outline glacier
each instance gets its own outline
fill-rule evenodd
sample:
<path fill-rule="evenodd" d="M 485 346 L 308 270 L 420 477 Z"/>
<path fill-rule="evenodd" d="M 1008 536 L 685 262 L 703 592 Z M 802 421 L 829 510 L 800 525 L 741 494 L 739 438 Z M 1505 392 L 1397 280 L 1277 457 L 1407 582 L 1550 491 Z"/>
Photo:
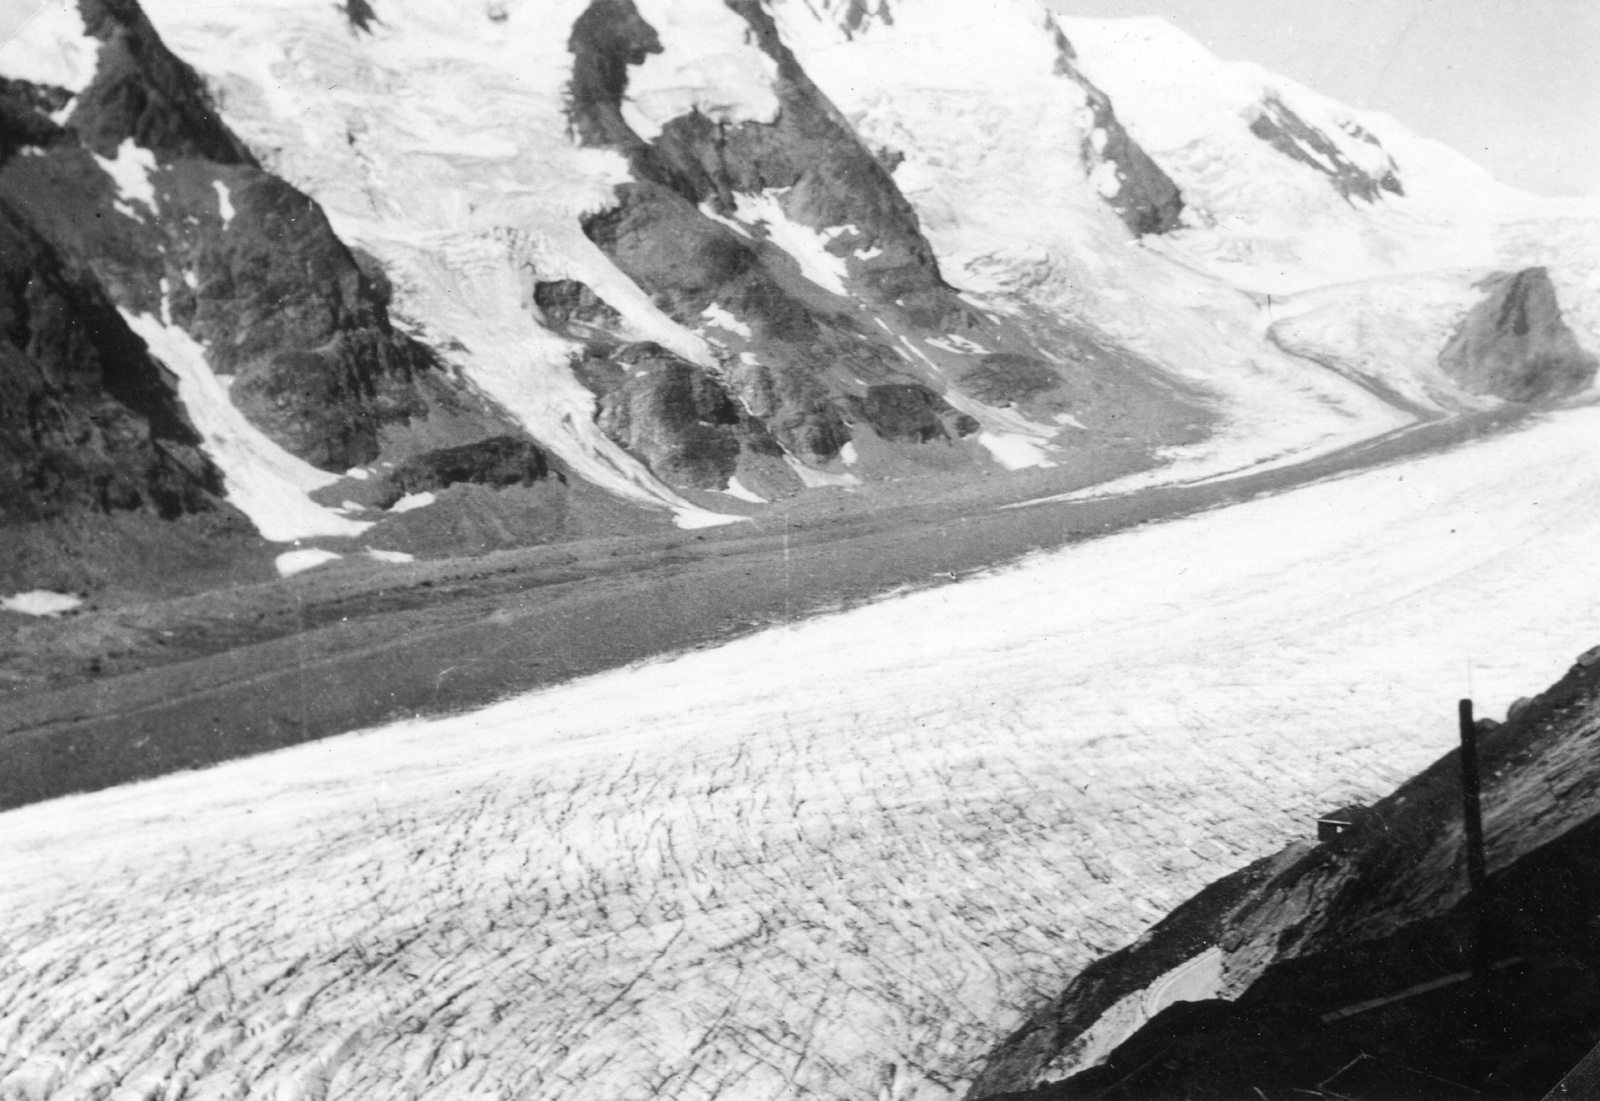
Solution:
<path fill-rule="evenodd" d="M 11 901 L 0 921 L 0 1083 L 73 1097 L 104 1081 L 185 1083 L 185 1096 L 646 1098 L 954 1097 L 987 1048 L 1090 958 L 1127 942 L 1202 884 L 1311 831 L 1316 812 L 1379 794 L 1450 746 L 1454 698 L 1471 692 L 1485 713 L 1558 674 L 1600 629 L 1600 478 L 1592 462 L 1600 409 L 1548 414 L 1520 431 L 1037 556 L 1012 568 L 525 696 L 468 715 L 395 724 L 210 769 L 10 811 L 0 817 L 0 867 Z"/>

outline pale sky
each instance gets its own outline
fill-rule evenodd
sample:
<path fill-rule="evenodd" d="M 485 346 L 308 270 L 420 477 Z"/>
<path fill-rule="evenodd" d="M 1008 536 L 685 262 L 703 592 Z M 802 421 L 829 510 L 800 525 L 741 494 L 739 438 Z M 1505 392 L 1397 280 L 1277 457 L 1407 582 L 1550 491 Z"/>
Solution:
<path fill-rule="evenodd" d="M 1478 162 L 1506 183 L 1541 194 L 1600 194 L 1600 0 L 1053 0 L 1063 15 L 1094 16 L 1159 15 L 1174 23 L 1223 58 L 1252 60 L 1353 106 L 1389 112 L 1417 133 L 1446 142 Z"/>

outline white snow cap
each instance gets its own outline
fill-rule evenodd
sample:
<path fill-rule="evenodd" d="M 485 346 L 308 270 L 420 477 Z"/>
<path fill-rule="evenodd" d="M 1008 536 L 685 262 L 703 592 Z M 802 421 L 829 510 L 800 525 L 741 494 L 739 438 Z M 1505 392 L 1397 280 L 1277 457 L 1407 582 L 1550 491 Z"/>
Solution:
<path fill-rule="evenodd" d="M 623 116 L 646 141 L 654 138 L 669 120 L 696 111 L 722 122 L 773 121 L 780 107 L 772 87 L 777 65 L 752 41 L 745 21 L 721 3 L 684 3 L 680 0 L 638 0 L 640 15 L 658 32 L 664 51 L 631 68 Z"/>
<path fill-rule="evenodd" d="M 60 87 L 74 93 L 83 91 L 92 80 L 97 68 L 100 43 L 88 35 L 75 0 L 2 0 L 0 7 L 0 70 L 6 77 Z"/>

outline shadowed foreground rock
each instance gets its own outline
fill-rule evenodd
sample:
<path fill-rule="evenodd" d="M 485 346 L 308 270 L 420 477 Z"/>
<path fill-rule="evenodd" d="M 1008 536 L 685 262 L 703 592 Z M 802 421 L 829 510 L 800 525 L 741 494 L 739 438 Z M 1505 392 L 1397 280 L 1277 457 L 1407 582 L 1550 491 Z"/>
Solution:
<path fill-rule="evenodd" d="M 1545 694 L 1513 706 L 1505 724 L 1478 723 L 1489 879 L 1478 894 L 1467 891 L 1457 752 L 1449 754 L 1374 806 L 1356 834 L 1317 845 L 1308 838 L 1213 884 L 1128 948 L 1091 965 L 1050 1005 L 994 1052 L 969 1096 L 1050 1099 L 1297 1097 L 1409 1098 L 1542 1097 L 1600 1038 L 1600 722 L 1600 653 L 1597 647 Z M 1156 1006 L 1148 996 L 1185 963 L 1203 957 L 1216 964 L 1213 999 Z M 1135 1005 L 1141 998 L 1154 1014 L 1142 1027 Z"/>

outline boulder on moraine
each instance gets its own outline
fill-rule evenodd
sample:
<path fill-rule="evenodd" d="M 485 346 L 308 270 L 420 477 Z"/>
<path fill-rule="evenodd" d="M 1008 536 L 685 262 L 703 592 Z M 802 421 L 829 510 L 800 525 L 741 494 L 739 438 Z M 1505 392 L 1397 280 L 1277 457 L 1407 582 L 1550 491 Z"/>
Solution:
<path fill-rule="evenodd" d="M 1471 309 L 1443 349 L 1438 360 L 1446 374 L 1470 392 L 1517 402 L 1536 402 L 1564 398 L 1587 388 L 1594 379 L 1600 361 L 1580 345 L 1563 319 L 1555 288 L 1545 268 L 1536 267 L 1514 273 L 1498 273 L 1479 284 L 1487 296 Z"/>

